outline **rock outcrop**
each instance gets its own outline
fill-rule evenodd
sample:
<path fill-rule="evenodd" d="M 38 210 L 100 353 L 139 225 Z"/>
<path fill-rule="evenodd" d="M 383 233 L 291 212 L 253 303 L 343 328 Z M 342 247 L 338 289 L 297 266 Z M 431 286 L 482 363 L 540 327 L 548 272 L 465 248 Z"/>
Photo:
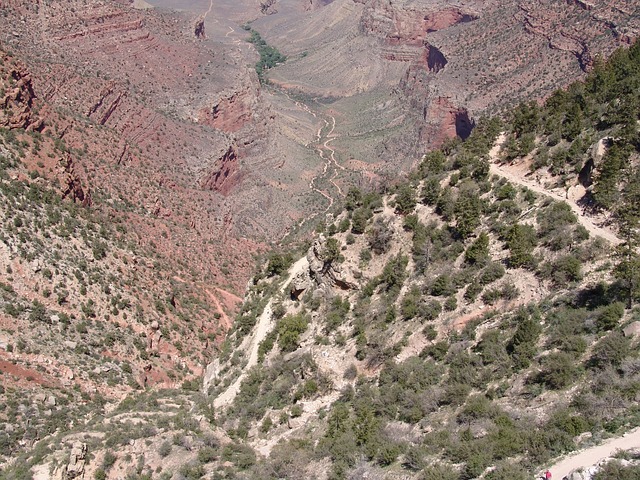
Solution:
<path fill-rule="evenodd" d="M 277 8 L 276 7 L 276 0 L 266 0 L 262 2 L 260 2 L 260 12 L 264 15 L 272 15 L 278 12 Z"/>
<path fill-rule="evenodd" d="M 0 53 L 2 61 L 0 69 L 0 126 L 11 129 L 22 128 L 20 129 L 41 131 L 44 127 L 44 121 L 34 113 L 34 107 L 36 96 L 31 75 L 24 65 L 14 61 L 8 55 Z"/>
<path fill-rule="evenodd" d="M 160 341 L 162 337 L 162 332 L 160 329 L 159 322 L 155 319 L 151 324 L 149 330 L 147 334 L 147 347 L 150 352 L 158 352 L 159 350 Z"/>
<path fill-rule="evenodd" d="M 440 145 L 446 140 L 457 136 L 463 139 L 467 138 L 475 126 L 475 122 L 466 108 L 456 105 L 451 98 L 435 94 L 431 85 L 428 64 L 422 63 L 415 63 L 407 69 L 405 76 L 400 83 L 401 90 L 405 92 L 412 108 L 422 113 L 417 124 L 420 141 L 435 145 Z M 441 64 L 436 54 L 433 61 L 434 68 L 438 68 Z"/>
<path fill-rule="evenodd" d="M 309 273 L 311 278 L 319 286 L 328 285 L 343 289 L 354 289 L 358 288 L 358 284 L 349 271 L 343 270 L 338 260 L 333 257 L 333 254 L 328 247 L 328 240 L 323 235 L 319 235 L 307 252 L 307 258 L 309 265 Z"/>
<path fill-rule="evenodd" d="M 239 88 L 224 94 L 210 102 L 208 106 L 200 110 L 199 115 L 199 122 L 227 133 L 234 133 L 249 125 L 253 118 L 254 114 L 258 109 L 260 92 L 259 88 L 259 84 L 256 77 L 255 81 L 247 81 Z"/>
<path fill-rule="evenodd" d="M 594 57 L 589 42 L 590 32 L 566 27 L 557 28 L 559 23 L 552 13 L 552 7 L 545 5 L 534 8 L 529 4 L 524 2 L 519 4 L 520 12 L 516 17 L 522 24 L 527 33 L 547 38 L 549 48 L 569 52 L 574 55 L 583 71 L 588 73 L 594 67 Z M 596 28 L 597 23 L 612 31 L 615 36 L 615 23 L 605 20 L 601 22 L 599 16 L 592 13 L 591 18 L 597 22 L 590 27 L 602 34 L 602 28 Z M 591 13 L 594 8 L 593 4 L 580 0 L 566 0 L 568 4 Z"/>
<path fill-rule="evenodd" d="M 342 290 L 351 290 L 358 289 L 359 285 L 353 274 L 349 269 L 342 266 L 338 259 L 335 258 L 335 254 L 328 245 L 328 239 L 323 235 L 319 235 L 308 250 L 306 257 L 309 267 L 295 275 L 292 279 L 289 286 L 289 293 L 291 298 L 298 299 L 303 294 L 311 289 L 317 289 L 338 288 Z"/>
<path fill-rule="evenodd" d="M 360 29 L 364 34 L 379 37 L 389 44 L 394 45 L 412 45 L 421 46 L 425 38 L 426 34 L 446 29 L 458 24 L 474 20 L 478 17 L 473 12 L 467 12 L 459 8 L 418 7 L 414 6 L 399 6 L 388 0 L 376 0 L 369 2 L 360 2 L 366 5 L 360 21 Z"/>
<path fill-rule="evenodd" d="M 84 190 L 81 179 L 76 171 L 73 159 L 71 155 L 67 153 L 67 156 L 59 161 L 60 169 L 58 177 L 62 186 L 62 198 L 69 198 L 75 202 L 80 204 L 86 207 L 91 206 L 92 200 L 90 189 Z"/>
<path fill-rule="evenodd" d="M 200 17 L 196 20 L 194 28 L 194 34 L 196 38 L 202 39 L 206 38 L 205 29 L 205 19 L 204 17 Z"/>
<path fill-rule="evenodd" d="M 52 478 L 55 480 L 62 480 L 83 479 L 84 477 L 86 459 L 87 449 L 87 444 L 80 442 L 74 442 L 70 453 L 68 463 L 64 465 L 53 473 Z"/>
<path fill-rule="evenodd" d="M 444 69 L 448 62 L 444 54 L 435 46 L 425 42 L 424 50 L 419 63 L 426 67 L 427 70 L 434 73 L 437 73 L 443 69 Z"/>
<path fill-rule="evenodd" d="M 241 179 L 239 161 L 237 149 L 234 145 L 230 145 L 222 156 L 216 161 L 213 169 L 201 180 L 200 184 L 203 189 L 214 190 L 223 194 L 227 195 L 231 192 L 232 188 L 238 184 Z"/>

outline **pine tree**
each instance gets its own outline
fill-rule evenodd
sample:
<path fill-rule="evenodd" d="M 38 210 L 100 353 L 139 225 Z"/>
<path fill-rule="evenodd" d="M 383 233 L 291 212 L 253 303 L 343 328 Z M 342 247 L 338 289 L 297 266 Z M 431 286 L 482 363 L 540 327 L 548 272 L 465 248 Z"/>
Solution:
<path fill-rule="evenodd" d="M 626 292 L 627 307 L 631 308 L 634 300 L 640 293 L 640 255 L 638 251 L 640 244 L 640 170 L 631 170 L 622 194 L 620 205 L 615 214 L 619 235 L 623 243 L 617 247 L 618 262 L 614 270 L 614 274 Z"/>

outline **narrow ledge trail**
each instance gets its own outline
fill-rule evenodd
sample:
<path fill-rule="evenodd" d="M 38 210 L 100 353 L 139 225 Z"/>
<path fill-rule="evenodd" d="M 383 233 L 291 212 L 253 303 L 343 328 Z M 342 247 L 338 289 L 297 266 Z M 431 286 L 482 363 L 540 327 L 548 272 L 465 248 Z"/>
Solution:
<path fill-rule="evenodd" d="M 623 242 L 608 228 L 597 225 L 591 217 L 584 213 L 582 208 L 574 201 L 568 197 L 566 193 L 563 195 L 545 188 L 541 185 L 527 179 L 521 174 L 510 169 L 507 165 L 501 164 L 499 156 L 501 148 L 506 140 L 506 135 L 503 131 L 498 137 L 494 145 L 489 153 L 490 161 L 490 174 L 501 176 L 511 182 L 527 188 L 532 191 L 559 201 L 566 202 L 577 217 L 579 223 L 592 235 L 600 237 L 608 241 L 613 245 L 618 245 Z"/>

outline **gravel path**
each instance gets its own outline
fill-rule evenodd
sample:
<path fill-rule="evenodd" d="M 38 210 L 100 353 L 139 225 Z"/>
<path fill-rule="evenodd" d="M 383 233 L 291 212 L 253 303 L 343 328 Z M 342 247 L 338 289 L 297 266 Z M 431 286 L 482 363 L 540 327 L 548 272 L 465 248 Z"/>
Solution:
<path fill-rule="evenodd" d="M 610 439 L 599 445 L 588 448 L 564 458 L 549 468 L 554 480 L 561 480 L 568 475 L 572 471 L 582 467 L 585 469 L 596 464 L 605 459 L 614 455 L 617 450 L 626 450 L 636 448 L 640 448 L 640 428 L 637 428 L 620 437 Z"/>
<path fill-rule="evenodd" d="M 506 139 L 506 134 L 502 133 L 497 139 L 493 148 L 489 151 L 490 161 L 490 173 L 504 178 L 513 183 L 526 187 L 535 192 L 567 203 L 578 218 L 579 223 L 584 226 L 591 235 L 597 236 L 602 238 L 614 245 L 619 245 L 621 241 L 610 229 L 601 227 L 595 224 L 592 218 L 585 214 L 580 206 L 574 201 L 568 198 L 566 193 L 560 194 L 545 188 L 543 186 L 524 178 L 521 172 L 516 172 L 508 166 L 499 163 L 499 154 L 502 146 Z"/>

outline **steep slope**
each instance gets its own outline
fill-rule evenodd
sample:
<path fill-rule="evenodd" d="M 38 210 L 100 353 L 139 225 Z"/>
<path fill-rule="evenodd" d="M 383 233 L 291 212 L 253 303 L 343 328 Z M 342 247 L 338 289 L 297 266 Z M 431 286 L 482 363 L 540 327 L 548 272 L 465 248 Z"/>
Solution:
<path fill-rule="evenodd" d="M 637 241 L 638 127 L 637 91 L 625 88 L 637 79 L 637 47 L 616 53 L 607 66 L 599 65 L 586 81 L 553 95 L 543 107 L 524 103 L 511 114 L 505 130 L 496 119 L 480 124 L 468 140 L 447 153 L 438 150 L 425 156 L 419 169 L 389 195 L 365 194 L 353 188 L 347 195 L 345 211 L 328 221 L 325 231 L 307 250 L 305 271 L 286 279 L 288 296 L 278 289 L 286 270 L 274 269 L 275 259 L 254 281 L 245 305 L 216 368 L 209 392 L 213 402 L 233 391 L 233 404 L 220 403 L 219 423 L 267 458 L 261 467 L 247 470 L 250 478 L 378 478 L 528 478 L 559 454 L 589 445 L 637 425 L 637 299 Z M 260 345 L 257 365 L 247 361 L 243 344 L 266 314 L 272 318 L 273 328 Z M 583 105 L 580 129 L 570 129 L 571 113 L 577 104 Z M 582 198 L 557 193 L 572 192 L 588 177 L 591 186 Z M 626 105 L 625 114 L 613 117 L 602 113 Z M 542 152 L 556 161 L 536 161 Z M 616 190 L 616 203 L 604 204 Z M 603 473 L 617 468 L 599 466 Z"/>
<path fill-rule="evenodd" d="M 24 61 L 2 54 L 0 214 L 3 224 L 0 253 L 1 476 L 8 478 L 377 478 L 526 478 L 557 456 L 638 424 L 638 193 L 638 46 L 617 52 L 607 66 L 595 59 L 587 81 L 551 95 L 544 105 L 524 102 L 503 118 L 473 122 L 468 111 L 445 98 L 403 107 L 408 90 L 387 93 L 395 69 L 382 66 L 362 92 L 337 92 L 345 98 L 317 98 L 317 92 L 258 87 L 258 75 L 243 63 L 256 55 L 233 27 L 205 29 L 222 43 L 194 37 L 194 18 L 134 10 L 125 2 L 37 2 L 3 3 L 3 26 L 15 28 L 9 39 Z M 338 2 L 308 9 L 355 35 L 352 44 L 386 48 L 387 62 L 406 62 L 415 46 L 429 75 L 442 75 L 453 62 L 440 47 L 425 47 L 423 36 L 469 27 L 484 17 L 462 8 L 440 9 L 416 22 L 414 13 L 380 15 L 381 4 L 351 6 Z M 467 137 L 426 155 L 405 179 L 394 163 L 394 178 L 376 191 L 356 188 L 385 173 L 355 156 L 378 149 L 377 140 L 414 131 L 409 119 L 417 109 L 442 133 Z M 308 231 L 322 214 L 318 235 L 298 261 L 294 252 L 272 253 L 261 272 L 252 278 L 230 335 L 217 347 L 228 326 L 258 243 L 237 237 L 244 233 L 278 238 L 298 219 Z M 215 348 L 216 360 L 207 368 L 204 393 L 197 379 Z M 355 34 L 346 11 L 367 19 Z M 590 11 L 594 6 L 577 2 L 560 11 Z M 624 21 L 633 11 L 611 11 Z M 277 76 L 286 64 L 259 77 Z M 585 14 L 584 31 L 596 18 Z M 576 62 L 574 43 L 565 48 Z"/>
<path fill-rule="evenodd" d="M 27 67 L 13 56 L 2 51 L 0 58 L 0 100 L 3 106 L 0 121 L 0 218 L 3 226 L 0 247 L 0 368 L 3 377 L 0 386 L 2 429 L 0 436 L 2 464 L 32 447 L 35 441 L 82 422 L 108 406 L 112 408 L 131 391 L 181 385 L 192 389 L 191 382 L 200 377 L 216 345 L 220 343 L 241 300 L 206 278 L 196 274 L 186 259 L 174 260 L 162 244 L 170 231 L 158 219 L 160 211 L 146 211 L 125 198 L 109 196 L 109 191 L 98 186 L 79 165 L 97 146 L 76 149 L 67 144 L 70 128 L 60 131 L 61 126 L 79 126 L 62 111 L 55 111 L 38 97 L 35 82 Z M 92 139 L 98 143 L 114 140 L 112 134 L 86 122 L 78 130 L 95 128 Z"/>
<path fill-rule="evenodd" d="M 206 249 L 206 254 L 186 248 L 182 253 L 204 274 L 210 271 L 241 288 L 247 275 L 224 275 L 214 260 L 225 250 L 232 251 L 227 269 L 247 272 L 250 262 L 238 252 L 256 249 L 238 238 L 273 239 L 296 220 L 316 210 L 321 201 L 308 187 L 308 182 L 322 167 L 322 161 L 305 147 L 314 137 L 319 121 L 306 112 L 294 110 L 291 115 L 282 115 L 293 106 L 284 104 L 276 114 L 270 106 L 270 95 L 263 95 L 253 68 L 246 65 L 255 61 L 256 54 L 241 34 L 226 35 L 211 27 L 212 38 L 195 38 L 193 27 L 194 15 L 156 10 L 139 10 L 114 2 L 84 2 L 72 1 L 41 4 L 13 1 L 3 5 L 5 30 L 14 32 L 9 44 L 21 57 L 37 80 L 34 93 L 53 108 L 66 110 L 69 118 L 79 114 L 82 122 L 102 126 L 113 138 L 98 146 L 75 128 L 60 126 L 68 145 L 80 149 L 85 143 L 95 151 L 77 166 L 90 172 L 96 185 L 137 204 L 157 203 L 191 245 Z M 189 211 L 183 211 L 184 204 L 190 204 Z"/>

